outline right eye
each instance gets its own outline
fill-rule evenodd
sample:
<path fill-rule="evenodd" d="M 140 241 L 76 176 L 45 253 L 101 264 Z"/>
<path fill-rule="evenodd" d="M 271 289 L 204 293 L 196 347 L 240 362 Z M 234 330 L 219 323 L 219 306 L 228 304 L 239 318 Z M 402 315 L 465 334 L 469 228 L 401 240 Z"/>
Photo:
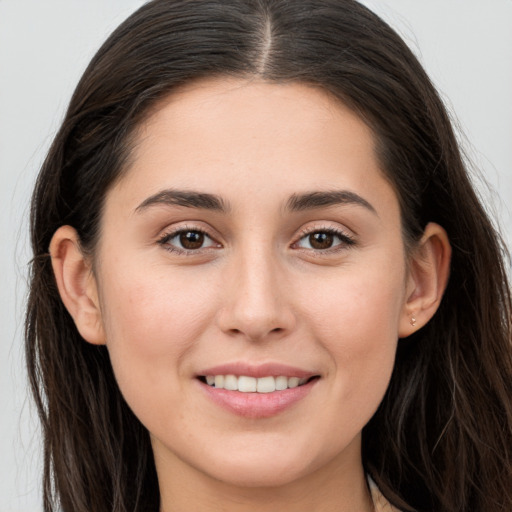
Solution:
<path fill-rule="evenodd" d="M 192 252 L 212 247 L 219 247 L 219 244 L 211 238 L 208 234 L 201 230 L 195 229 L 180 229 L 164 235 L 158 242 L 168 250 L 180 252 Z"/>

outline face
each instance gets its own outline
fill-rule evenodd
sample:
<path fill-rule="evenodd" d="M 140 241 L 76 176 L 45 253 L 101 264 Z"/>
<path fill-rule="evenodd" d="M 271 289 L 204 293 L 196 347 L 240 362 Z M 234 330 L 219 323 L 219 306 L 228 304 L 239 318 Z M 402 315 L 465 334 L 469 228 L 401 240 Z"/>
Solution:
<path fill-rule="evenodd" d="M 150 433 L 158 469 L 197 471 L 221 481 L 252 486 L 284 484 L 328 467 L 351 470 L 360 467 L 360 434 L 383 398 L 392 371 L 400 325 L 404 315 L 407 277 L 397 196 L 379 168 L 370 130 L 356 115 L 321 91 L 303 84 L 277 85 L 255 81 L 201 81 L 171 95 L 139 130 L 130 169 L 107 195 L 96 256 L 95 276 L 106 342 L 118 384 L 128 404 Z"/>

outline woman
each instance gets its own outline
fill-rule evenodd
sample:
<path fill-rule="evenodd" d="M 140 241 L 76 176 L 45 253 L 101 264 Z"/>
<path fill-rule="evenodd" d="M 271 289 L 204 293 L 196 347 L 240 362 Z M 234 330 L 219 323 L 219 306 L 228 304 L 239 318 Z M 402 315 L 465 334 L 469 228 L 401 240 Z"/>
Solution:
<path fill-rule="evenodd" d="M 213 1 L 181 2 L 158 0 L 146 4 L 115 31 L 91 62 L 75 92 L 64 121 L 45 162 L 33 195 L 31 228 L 34 257 L 26 334 L 29 371 L 45 434 L 45 507 L 72 510 L 333 510 L 512 511 L 511 305 L 499 238 L 471 187 L 447 114 L 427 76 L 400 38 L 376 16 L 355 1 Z"/>

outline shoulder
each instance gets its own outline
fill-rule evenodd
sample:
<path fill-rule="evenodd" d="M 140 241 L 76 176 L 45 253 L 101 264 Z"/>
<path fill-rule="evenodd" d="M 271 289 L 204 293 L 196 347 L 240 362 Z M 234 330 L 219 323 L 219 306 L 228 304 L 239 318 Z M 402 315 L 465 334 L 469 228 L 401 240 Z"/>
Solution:
<path fill-rule="evenodd" d="M 372 500 L 375 508 L 375 512 L 401 512 L 400 510 L 390 504 L 388 500 L 384 497 L 373 480 L 368 476 L 368 481 L 371 493 Z"/>

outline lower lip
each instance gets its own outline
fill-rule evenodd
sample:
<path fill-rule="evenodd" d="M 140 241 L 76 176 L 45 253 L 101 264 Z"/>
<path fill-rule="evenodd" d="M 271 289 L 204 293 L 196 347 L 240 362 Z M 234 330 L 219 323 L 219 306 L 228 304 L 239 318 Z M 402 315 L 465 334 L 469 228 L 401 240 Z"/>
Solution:
<path fill-rule="evenodd" d="M 213 402 L 226 410 L 239 416 L 250 418 L 266 418 L 274 416 L 286 410 L 307 396 L 319 379 L 315 378 L 307 383 L 297 387 L 269 393 L 247 393 L 227 390 L 210 386 L 200 381 L 198 381 L 202 389 Z"/>

